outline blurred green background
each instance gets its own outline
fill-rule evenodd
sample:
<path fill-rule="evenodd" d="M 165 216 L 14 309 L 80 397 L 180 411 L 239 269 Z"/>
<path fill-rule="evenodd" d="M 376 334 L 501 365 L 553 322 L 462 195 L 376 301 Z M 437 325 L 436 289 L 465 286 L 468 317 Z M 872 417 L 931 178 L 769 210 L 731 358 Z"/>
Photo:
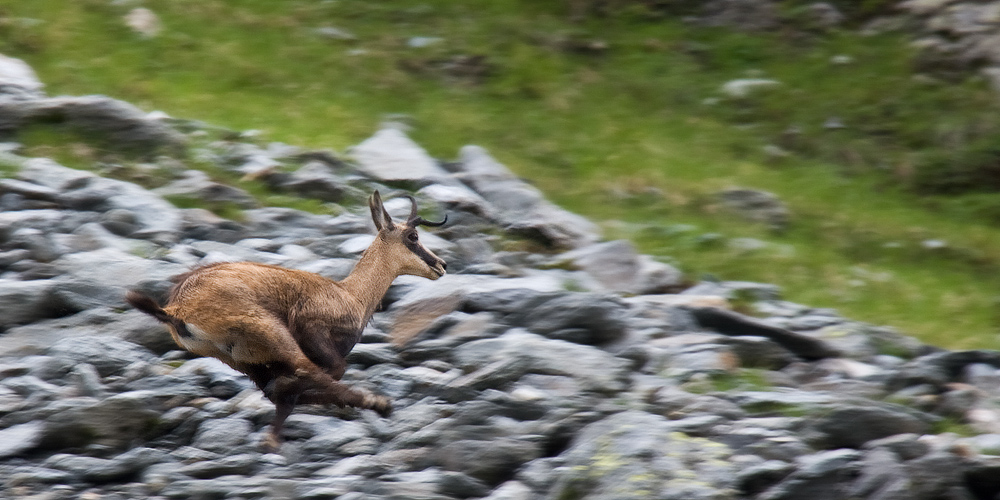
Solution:
<path fill-rule="evenodd" d="M 782 28 L 750 33 L 683 22 L 692 2 L 646 1 L 532 1 L 192 0 L 128 1 L 0 0 L 0 52 L 26 60 L 46 83 L 48 94 L 106 94 L 152 110 L 241 130 L 258 129 L 263 139 L 341 151 L 371 135 L 390 114 L 413 125 L 411 136 L 437 158 L 453 159 L 462 145 L 479 144 L 558 203 L 601 223 L 607 238 L 630 238 L 645 252 L 677 265 L 690 276 L 781 284 L 786 300 L 836 309 L 849 318 L 896 327 L 929 343 L 955 348 L 998 347 L 1000 284 L 1000 96 L 975 72 L 932 73 L 921 67 L 906 30 L 870 35 L 860 28 L 892 6 L 887 1 L 839 2 L 847 20 L 834 29 L 816 29 L 795 21 L 807 2 L 781 1 Z M 792 212 L 789 226 L 779 231 L 721 210 L 715 193 L 734 186 L 774 192 Z M 31 154 L 51 156 L 73 166 L 120 154 L 58 129 L 41 126 L 25 131 L 19 139 Z M 141 36 L 125 25 L 122 17 L 139 5 L 156 13 L 162 29 L 154 36 Z M 748 78 L 779 81 L 741 97 L 724 92 L 725 83 Z"/>

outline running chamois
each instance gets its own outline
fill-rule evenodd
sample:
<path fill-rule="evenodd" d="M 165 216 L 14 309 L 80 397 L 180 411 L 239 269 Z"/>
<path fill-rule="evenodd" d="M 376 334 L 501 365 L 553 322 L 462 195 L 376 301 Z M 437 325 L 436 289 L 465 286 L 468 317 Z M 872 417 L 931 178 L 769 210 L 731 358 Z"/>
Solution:
<path fill-rule="evenodd" d="M 338 282 L 313 273 L 251 262 L 210 264 L 174 277 L 167 305 L 162 307 L 153 299 L 134 290 L 127 293 L 126 302 L 166 324 L 177 345 L 195 354 L 215 357 L 249 377 L 275 405 L 276 413 L 264 447 L 275 451 L 280 445 L 283 424 L 296 404 L 332 404 L 373 410 L 386 417 L 393 407 L 386 397 L 351 388 L 340 381 L 347 367 L 346 357 L 360 339 L 363 330 L 395 278 L 401 275 L 414 275 L 436 280 L 446 273 L 446 263 L 422 245 L 417 232 L 417 226 L 441 226 L 448 220 L 429 222 L 418 216 L 416 201 L 411 196 L 412 210 L 405 223 L 394 223 L 383 204 L 377 190 L 369 199 L 370 214 L 379 233 L 346 278 Z"/>

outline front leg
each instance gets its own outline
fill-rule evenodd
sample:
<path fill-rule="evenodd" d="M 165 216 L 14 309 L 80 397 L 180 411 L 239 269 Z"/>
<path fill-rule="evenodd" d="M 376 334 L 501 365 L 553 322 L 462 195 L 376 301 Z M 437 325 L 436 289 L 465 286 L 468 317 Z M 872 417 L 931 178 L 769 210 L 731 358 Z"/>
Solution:
<path fill-rule="evenodd" d="M 308 319 L 300 316 L 295 318 L 291 329 L 292 335 L 299 347 L 309 360 L 322 369 L 335 380 L 340 380 L 346 371 L 347 367 L 346 357 L 360 338 L 360 329 L 341 325 L 320 319 Z"/>
<path fill-rule="evenodd" d="M 298 400 L 298 404 L 334 404 L 341 407 L 347 406 L 376 411 L 381 417 L 389 417 L 392 412 L 392 403 L 387 397 L 370 393 L 370 392 L 357 390 L 339 382 L 335 382 L 324 388 L 309 389 L 302 392 Z"/>

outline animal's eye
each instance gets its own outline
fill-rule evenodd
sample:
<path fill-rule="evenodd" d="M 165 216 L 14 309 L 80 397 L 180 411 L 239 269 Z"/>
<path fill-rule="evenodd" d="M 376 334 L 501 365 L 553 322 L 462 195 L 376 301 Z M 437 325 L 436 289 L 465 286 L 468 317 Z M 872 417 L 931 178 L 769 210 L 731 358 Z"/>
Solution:
<path fill-rule="evenodd" d="M 410 240 L 410 241 L 415 242 L 418 240 L 418 234 L 415 232 L 411 233 L 406 237 Z"/>

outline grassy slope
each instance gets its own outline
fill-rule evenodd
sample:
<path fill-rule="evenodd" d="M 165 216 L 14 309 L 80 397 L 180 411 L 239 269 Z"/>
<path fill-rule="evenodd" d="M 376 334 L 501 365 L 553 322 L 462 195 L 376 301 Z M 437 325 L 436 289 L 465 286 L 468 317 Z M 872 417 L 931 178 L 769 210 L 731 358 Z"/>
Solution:
<path fill-rule="evenodd" d="M 408 113 L 416 126 L 412 136 L 438 157 L 451 158 L 462 144 L 479 143 L 568 208 L 608 223 L 608 236 L 634 238 L 644 251 L 673 258 L 688 272 L 782 284 L 790 300 L 838 309 L 850 317 L 894 326 L 934 343 L 955 347 L 997 347 L 1000 232 L 968 203 L 911 195 L 895 187 L 908 175 L 907 163 L 929 146 L 927 137 L 960 136 L 970 122 L 997 111 L 991 95 L 978 82 L 944 85 L 912 79 L 905 45 L 895 36 L 864 38 L 846 34 L 812 37 L 788 33 L 753 36 L 687 27 L 673 21 L 651 21 L 639 12 L 570 25 L 559 2 L 366 2 L 161 0 L 144 3 L 160 15 L 166 28 L 162 36 L 146 41 L 129 32 L 119 20 L 127 10 L 104 1 L 0 0 L 0 52 L 26 59 L 39 72 L 52 94 L 104 93 L 153 109 L 236 128 L 264 130 L 267 139 L 341 150 L 371 134 L 385 113 Z M 789 204 L 796 218 L 792 228 L 780 236 L 716 212 L 706 195 L 730 185 L 773 190 Z M 749 70 L 783 81 L 782 87 L 752 100 L 709 103 L 725 80 L 747 76 Z M 491 74 L 481 84 L 445 75 L 438 62 L 461 54 L 486 55 Z M 760 150 L 792 125 L 801 130 L 791 158 L 768 163 Z M 755 252 L 738 251 L 704 233 L 754 237 L 787 246 Z M 354 43 L 324 39 L 311 30 L 333 25 L 358 35 Z M 420 50 L 405 46 L 411 36 L 440 36 L 446 41 Z M 597 52 L 567 48 L 600 39 L 611 49 Z M 836 116 L 852 128 L 842 131 L 824 130 L 822 122 Z M 931 238 L 949 242 L 947 249 L 928 250 L 920 244 Z M 832 65 L 829 58 L 842 53 L 855 58 L 852 64 Z M 996 197 L 984 193 L 977 201 L 991 207 Z M 662 197 L 644 195 L 647 186 L 661 189 Z M 12 18 L 42 19 L 37 25 Z"/>

